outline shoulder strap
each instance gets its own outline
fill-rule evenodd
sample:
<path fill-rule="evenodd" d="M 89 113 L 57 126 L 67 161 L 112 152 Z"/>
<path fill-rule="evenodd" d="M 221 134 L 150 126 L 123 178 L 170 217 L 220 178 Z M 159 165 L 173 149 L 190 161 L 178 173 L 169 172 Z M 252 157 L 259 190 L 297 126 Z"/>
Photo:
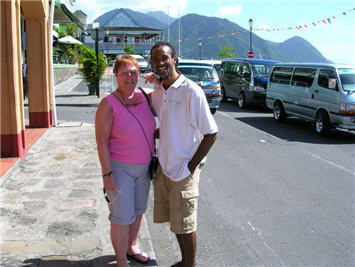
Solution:
<path fill-rule="evenodd" d="M 147 100 L 148 104 L 149 106 L 150 104 L 150 102 L 148 96 L 144 90 L 143 91 L 142 87 L 138 87 L 138 88 L 144 95 Z"/>

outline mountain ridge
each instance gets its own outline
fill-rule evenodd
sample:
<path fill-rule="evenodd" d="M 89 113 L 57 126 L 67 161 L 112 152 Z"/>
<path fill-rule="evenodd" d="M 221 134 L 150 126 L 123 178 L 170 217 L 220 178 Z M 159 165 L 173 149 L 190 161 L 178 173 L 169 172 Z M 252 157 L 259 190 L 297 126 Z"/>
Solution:
<path fill-rule="evenodd" d="M 181 38 L 180 46 L 181 56 L 185 58 L 199 58 L 199 38 L 202 44 L 201 49 L 202 58 L 216 58 L 216 54 L 220 51 L 220 47 L 230 45 L 234 50 L 237 57 L 246 57 L 250 49 L 249 31 L 235 23 L 223 18 L 205 16 L 191 13 L 180 18 L 180 40 Z M 281 43 L 265 40 L 252 32 L 252 49 L 256 58 L 272 59 L 287 62 L 301 62 L 308 63 L 312 62 L 323 63 L 333 63 L 327 59 L 310 43 L 304 38 L 297 36 L 288 39 Z M 161 11 L 149 12 L 143 15 L 150 16 L 161 23 L 161 27 L 164 27 L 163 39 L 167 41 L 168 37 L 167 14 Z M 178 37 L 179 20 L 177 19 L 169 25 L 169 37 L 177 52 L 179 51 L 179 46 Z M 217 38 L 223 34 L 224 38 Z M 157 17 L 162 19 L 161 21 Z"/>

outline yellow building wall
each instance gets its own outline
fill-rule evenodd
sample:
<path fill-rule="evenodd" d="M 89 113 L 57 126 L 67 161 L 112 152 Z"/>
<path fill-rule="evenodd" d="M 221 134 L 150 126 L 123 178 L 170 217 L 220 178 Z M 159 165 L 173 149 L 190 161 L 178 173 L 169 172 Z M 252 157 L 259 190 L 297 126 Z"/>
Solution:
<path fill-rule="evenodd" d="M 9 1 L 0 1 L 1 15 L 1 89 L 1 155 L 19 156 L 23 155 L 25 147 L 24 132 L 25 127 L 24 124 L 23 97 L 21 53 L 20 9 L 20 0 L 13 0 Z"/>
<path fill-rule="evenodd" d="M 1 121 L 0 127 L 1 141 L 1 157 L 22 157 L 26 153 L 24 109 L 23 96 L 22 71 L 21 48 L 21 10 L 25 18 L 26 26 L 28 96 L 28 100 L 30 127 L 50 127 L 52 123 L 52 108 L 50 74 L 51 76 L 49 60 L 51 60 L 49 53 L 50 40 L 48 26 L 49 0 L 43 0 L 31 1 L 27 0 L 8 0 L 4 1 L 0 1 L 1 27 L 1 41 L 0 45 L 1 57 L 1 89 L 0 93 L 1 99 L 0 117 Z"/>

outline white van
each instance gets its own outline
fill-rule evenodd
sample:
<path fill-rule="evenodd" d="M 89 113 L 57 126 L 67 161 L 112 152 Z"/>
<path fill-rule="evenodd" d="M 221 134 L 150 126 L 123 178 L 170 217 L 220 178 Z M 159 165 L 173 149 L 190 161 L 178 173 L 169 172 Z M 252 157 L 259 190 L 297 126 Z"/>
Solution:
<path fill-rule="evenodd" d="M 330 64 L 293 64 L 279 63 L 274 66 L 268 83 L 266 102 L 267 107 L 273 110 L 273 116 L 276 121 L 282 121 L 289 115 L 312 121 L 313 121 L 316 133 L 320 135 L 325 135 L 329 133 L 332 128 L 341 128 L 351 130 L 355 130 L 355 66 L 345 66 Z"/>
<path fill-rule="evenodd" d="M 146 60 L 140 55 L 132 54 L 131 56 L 135 58 L 138 62 L 138 63 L 140 70 L 141 73 L 146 72 L 148 68 L 148 64 Z"/>
<path fill-rule="evenodd" d="M 143 57 L 143 56 L 135 54 L 128 54 L 133 57 L 137 60 L 140 70 L 141 73 L 143 73 L 147 71 L 148 71 L 148 63 Z M 121 55 L 117 55 L 117 57 L 119 56 Z"/>

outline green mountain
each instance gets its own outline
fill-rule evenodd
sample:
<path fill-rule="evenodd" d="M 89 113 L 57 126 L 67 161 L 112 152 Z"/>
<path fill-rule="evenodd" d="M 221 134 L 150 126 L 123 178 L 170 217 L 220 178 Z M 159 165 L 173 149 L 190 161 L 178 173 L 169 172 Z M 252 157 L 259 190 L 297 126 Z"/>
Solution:
<path fill-rule="evenodd" d="M 201 50 L 203 58 L 216 58 L 216 54 L 222 46 L 230 45 L 234 50 L 237 57 L 247 57 L 250 45 L 249 37 L 250 33 L 245 31 L 245 29 L 234 23 L 228 20 L 215 17 L 210 17 L 193 14 L 189 14 L 180 18 L 180 36 L 182 41 L 180 45 L 181 57 L 186 58 L 198 58 L 200 51 L 198 38 L 201 38 Z M 277 60 L 285 62 L 321 62 L 325 63 L 330 62 L 320 52 L 304 39 L 300 37 L 294 37 L 282 43 L 277 43 L 265 40 L 252 33 L 252 47 L 256 58 L 261 58 Z M 170 39 L 177 52 L 179 51 L 178 38 L 179 19 L 170 25 Z M 164 32 L 164 39 L 167 40 L 167 27 Z M 223 39 L 219 35 L 224 35 Z M 217 38 L 210 38 L 214 36 Z M 235 33 L 233 36 L 231 33 Z"/>
<path fill-rule="evenodd" d="M 161 22 L 166 25 L 174 23 L 176 20 L 177 19 L 170 16 L 169 16 L 165 13 L 162 11 L 150 11 L 152 12 L 147 12 L 146 15 L 150 16 Z"/>

